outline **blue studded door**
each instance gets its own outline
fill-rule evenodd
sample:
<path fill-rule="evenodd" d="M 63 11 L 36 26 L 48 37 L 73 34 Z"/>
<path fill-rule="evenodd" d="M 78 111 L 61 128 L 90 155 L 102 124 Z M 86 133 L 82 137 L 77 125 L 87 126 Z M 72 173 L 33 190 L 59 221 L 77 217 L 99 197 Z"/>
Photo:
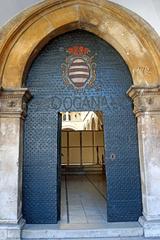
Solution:
<path fill-rule="evenodd" d="M 26 86 L 30 90 L 33 97 L 28 106 L 27 116 L 25 121 L 24 134 L 23 195 L 23 214 L 27 223 L 42 224 L 54 224 L 59 220 L 60 212 L 60 153 L 58 147 L 59 131 L 58 118 L 58 112 L 75 111 L 102 111 L 104 118 L 105 157 L 107 184 L 107 215 L 108 221 L 137 221 L 141 213 L 141 196 L 139 166 L 136 120 L 132 112 L 132 104 L 129 98 L 127 97 L 126 92 L 132 84 L 131 76 L 127 66 L 117 51 L 108 44 L 94 35 L 85 31 L 79 30 L 67 33 L 52 40 L 43 48 L 33 63 L 29 71 L 25 82 Z"/>
<path fill-rule="evenodd" d="M 61 208 L 61 137 L 62 121 L 62 114 L 60 113 L 58 113 L 58 117 L 57 130 L 57 220 L 60 220 Z"/>

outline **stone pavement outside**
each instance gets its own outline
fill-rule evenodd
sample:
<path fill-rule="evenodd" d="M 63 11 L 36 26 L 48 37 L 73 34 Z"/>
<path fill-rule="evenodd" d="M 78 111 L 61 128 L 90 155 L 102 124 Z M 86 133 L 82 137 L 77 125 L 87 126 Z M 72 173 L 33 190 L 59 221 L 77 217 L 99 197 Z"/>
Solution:
<path fill-rule="evenodd" d="M 64 239 L 71 240 L 160 240 L 160 237 L 156 238 L 152 238 L 136 237 L 123 237 L 121 238 L 62 238 Z M 23 238 L 22 240 L 52 240 L 48 239 L 27 239 Z M 51 239 L 54 240 L 63 240 L 59 238 L 58 239 L 56 238 L 53 238 Z"/>

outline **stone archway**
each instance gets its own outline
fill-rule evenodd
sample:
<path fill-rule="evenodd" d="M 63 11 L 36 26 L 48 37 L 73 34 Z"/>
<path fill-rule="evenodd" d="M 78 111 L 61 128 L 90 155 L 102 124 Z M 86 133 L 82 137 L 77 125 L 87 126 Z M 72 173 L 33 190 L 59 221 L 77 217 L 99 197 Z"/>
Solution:
<path fill-rule="evenodd" d="M 21 207 L 22 203 L 21 198 L 21 167 L 23 153 L 22 149 L 23 129 L 23 120 L 25 113 L 25 104 L 31 97 L 27 89 L 22 88 L 25 74 L 32 61 L 42 47 L 52 38 L 62 33 L 76 29 L 83 29 L 92 32 L 109 43 L 119 52 L 126 62 L 130 70 L 134 85 L 127 93 L 134 99 L 135 111 L 138 121 L 138 129 L 141 171 L 143 207 L 143 223 L 146 236 L 160 236 L 159 226 L 160 222 L 160 209 L 159 205 L 160 197 L 159 183 L 160 179 L 160 168 L 158 160 L 159 156 L 160 120 L 160 109 L 159 105 L 160 99 L 160 58 L 159 54 L 160 48 L 158 36 L 145 21 L 135 14 L 116 4 L 107 1 L 89 0 L 85 1 L 81 0 L 59 1 L 48 0 L 34 6 L 23 12 L 10 22 L 1 30 L 0 53 L 1 64 L 0 69 L 0 77 L 2 89 L 1 94 L 1 133 L 3 137 L 1 148 L 2 154 L 2 174 L 3 180 L 0 186 L 2 188 L 0 202 L 2 211 L 0 221 L 3 225 L 9 223 L 16 224 L 10 228 L 19 231 L 21 221 Z M 8 230 L 8 226 L 4 225 L 3 232 L 4 236 L 3 239 L 7 239 Z M 154 230 L 149 230 L 147 224 L 154 226 Z"/>
<path fill-rule="evenodd" d="M 100 2 L 96 0 L 88 1 L 81 0 L 63 1 L 60 4 L 58 1 L 48 0 L 32 7 L 19 15 L 1 30 L 0 55 L 1 59 L 0 74 L 2 83 L 2 87 L 6 88 L 17 87 L 21 87 L 26 66 L 30 63 L 34 57 L 39 51 L 42 46 L 52 38 L 62 33 L 75 29 L 83 29 L 92 32 L 109 43 L 119 52 L 126 62 L 132 75 L 133 81 L 136 86 L 157 86 L 160 82 L 159 77 L 160 71 L 158 66 L 160 62 L 159 53 L 159 38 L 151 27 L 138 16 L 130 11 L 125 9 L 118 5 L 110 2 L 101 0 Z"/>

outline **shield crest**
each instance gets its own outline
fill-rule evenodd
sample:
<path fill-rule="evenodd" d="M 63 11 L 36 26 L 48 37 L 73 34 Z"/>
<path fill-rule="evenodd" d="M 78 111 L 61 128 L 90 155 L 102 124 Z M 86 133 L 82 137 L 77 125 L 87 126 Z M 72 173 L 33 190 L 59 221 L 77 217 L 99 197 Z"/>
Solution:
<path fill-rule="evenodd" d="M 65 84 L 71 84 L 74 88 L 79 89 L 85 88 L 87 84 L 88 85 L 92 86 L 96 78 L 96 63 L 92 61 L 94 57 L 93 56 L 89 56 L 90 50 L 87 48 L 83 46 L 75 46 L 68 49 L 67 48 L 67 53 L 69 54 L 66 58 L 66 59 L 65 63 L 62 64 L 62 76 Z"/>

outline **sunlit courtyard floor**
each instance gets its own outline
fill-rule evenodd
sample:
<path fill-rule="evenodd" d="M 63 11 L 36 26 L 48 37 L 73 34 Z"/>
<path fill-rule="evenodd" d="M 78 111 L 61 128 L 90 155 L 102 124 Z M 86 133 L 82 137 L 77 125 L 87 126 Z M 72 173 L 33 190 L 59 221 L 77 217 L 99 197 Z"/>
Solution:
<path fill-rule="evenodd" d="M 83 175 L 68 175 L 62 176 L 61 195 L 61 223 L 81 223 L 79 224 L 88 223 L 106 223 L 107 219 L 106 200 L 106 186 L 105 179 L 104 175 L 100 174 L 85 174 Z"/>

